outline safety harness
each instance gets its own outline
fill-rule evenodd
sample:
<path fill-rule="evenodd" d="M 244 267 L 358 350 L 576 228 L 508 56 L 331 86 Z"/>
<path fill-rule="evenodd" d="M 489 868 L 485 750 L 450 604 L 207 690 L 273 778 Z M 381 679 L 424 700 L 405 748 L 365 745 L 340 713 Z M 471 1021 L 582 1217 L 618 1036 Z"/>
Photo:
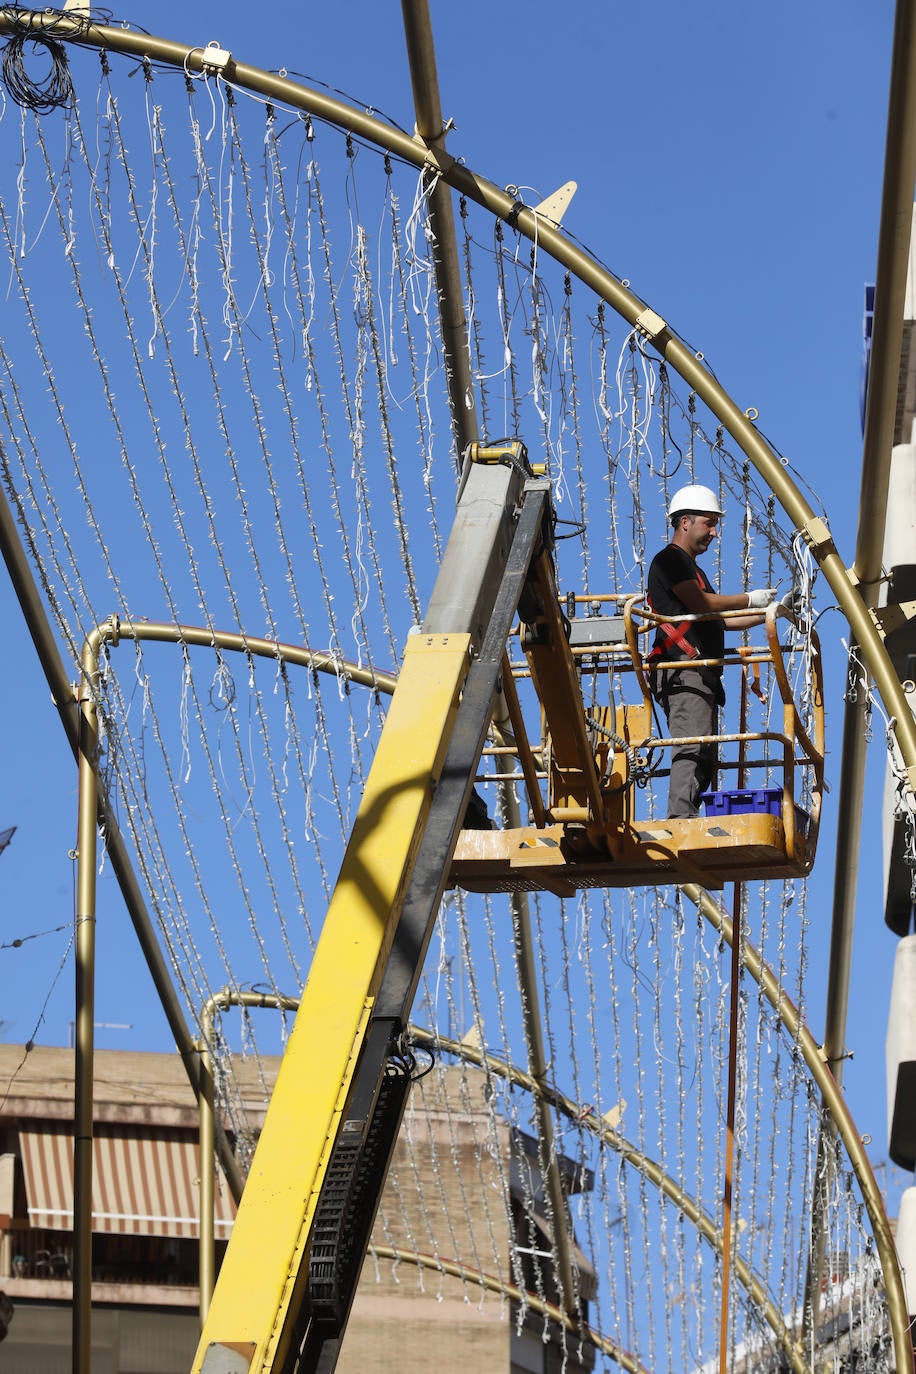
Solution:
<path fill-rule="evenodd" d="M 670 689 L 677 685 L 678 669 L 658 670 L 660 663 L 680 658 L 686 662 L 701 657 L 700 647 L 689 638 L 694 626 L 692 621 L 668 621 L 657 625 L 655 643 L 647 656 L 646 663 L 653 696 L 660 702 L 667 713 L 667 699 Z M 696 580 L 703 590 L 709 590 L 711 586 L 700 568 L 696 566 Z M 709 681 L 720 697 L 722 693 L 721 683 Z M 647 597 L 648 604 L 653 610 L 651 598 Z M 701 674 L 705 675 L 704 670 L 700 669 Z"/>
<path fill-rule="evenodd" d="M 651 671 L 655 663 L 676 656 L 682 656 L 686 659 L 694 659 L 700 656 L 700 651 L 697 645 L 688 638 L 693 628 L 693 622 L 687 621 L 664 622 L 657 626 L 655 643 L 647 656 L 647 663 Z M 696 567 L 696 579 L 702 590 L 709 590 L 710 585 L 699 567 Z M 647 598 L 650 609 L 654 610 L 651 598 Z"/>
<path fill-rule="evenodd" d="M 672 651 L 678 651 L 688 659 L 699 657 L 699 650 L 687 637 L 691 628 L 691 622 L 664 622 L 657 627 L 658 631 L 663 637 L 659 643 L 658 638 L 648 656 L 649 665 L 652 666 L 652 660 L 668 659 Z"/>

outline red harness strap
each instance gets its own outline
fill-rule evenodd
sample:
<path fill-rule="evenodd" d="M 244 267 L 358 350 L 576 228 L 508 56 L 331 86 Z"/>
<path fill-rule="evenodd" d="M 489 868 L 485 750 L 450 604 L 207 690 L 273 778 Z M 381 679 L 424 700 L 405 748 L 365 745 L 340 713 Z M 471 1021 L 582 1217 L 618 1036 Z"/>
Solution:
<path fill-rule="evenodd" d="M 675 649 L 681 651 L 686 658 L 696 658 L 699 654 L 698 648 L 687 639 L 687 635 L 691 627 L 691 622 L 681 622 L 677 624 L 666 622 L 657 627 L 664 635 L 662 642 L 654 646 L 648 656 L 650 660 L 654 658 L 666 658 L 671 650 Z"/>
<path fill-rule="evenodd" d="M 665 659 L 672 650 L 680 651 L 688 659 L 699 657 L 699 649 L 686 638 L 692 627 L 692 622 L 664 622 L 657 627 L 658 632 L 664 635 L 661 643 L 654 645 L 647 657 L 647 661 L 654 659 Z M 696 579 L 703 590 L 708 590 L 709 583 L 701 569 L 696 567 Z M 651 609 L 651 599 L 649 603 Z"/>

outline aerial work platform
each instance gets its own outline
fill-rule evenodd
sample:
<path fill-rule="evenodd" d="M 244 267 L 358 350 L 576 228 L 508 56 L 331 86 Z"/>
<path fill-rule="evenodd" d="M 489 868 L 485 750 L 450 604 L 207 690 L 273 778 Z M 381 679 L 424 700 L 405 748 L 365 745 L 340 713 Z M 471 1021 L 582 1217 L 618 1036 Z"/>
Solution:
<path fill-rule="evenodd" d="M 551 565 L 534 571 L 536 614 L 528 606 L 519 637 L 526 661 L 503 666 L 512 737 L 492 752 L 518 767 L 517 780 L 524 781 L 532 824 L 517 828 L 461 831 L 450 870 L 449 885 L 479 892 L 542 890 L 569 897 L 581 888 L 613 888 L 689 882 L 720 890 L 726 882 L 803 877 L 813 867 L 823 782 L 824 732 L 819 645 L 812 629 L 805 630 L 808 664 L 804 720 L 795 699 L 789 660 L 798 653 L 798 634 L 787 656 L 779 630 L 799 630 L 795 618 L 780 605 L 770 606 L 763 622 L 766 645 L 742 645 L 716 665 L 733 684 L 740 678 L 739 731 L 695 740 L 677 740 L 661 736 L 646 675 L 646 645 L 658 619 L 640 596 L 589 598 L 591 615 L 576 616 L 578 597 L 558 598 L 550 583 Z M 705 814 L 689 819 L 661 817 L 653 784 L 666 779 L 666 762 L 674 745 L 714 742 L 723 776 L 735 775 L 739 789 L 708 795 Z M 540 740 L 533 746 L 526 732 L 516 685 L 530 678 L 541 708 Z M 749 696 L 759 697 L 763 723 L 751 729 Z M 629 704 L 615 699 L 624 693 L 641 698 Z"/>
<path fill-rule="evenodd" d="M 761 813 L 659 820 L 622 826 L 610 835 L 604 851 L 582 842 L 570 826 L 558 823 L 539 829 L 531 826 L 510 830 L 462 831 L 451 868 L 451 883 L 473 892 L 504 892 L 524 890 L 547 890 L 561 896 L 571 896 L 580 888 L 638 886 L 650 879 L 654 884 L 696 882 L 716 891 L 731 881 L 803 876 L 809 867 L 805 836 L 797 828 L 790 854 L 785 827 L 780 816 Z"/>
<path fill-rule="evenodd" d="M 739 730 L 715 741 L 738 757 L 721 761 L 742 789 L 752 779 L 765 805 L 736 815 L 738 793 L 713 794 L 708 816 L 676 821 L 657 819 L 653 784 L 664 776 L 667 751 L 698 740 L 666 739 L 659 731 L 646 678 L 644 649 L 656 619 L 639 596 L 587 598 L 592 615 L 576 615 L 576 598 L 557 593 L 550 481 L 533 472 L 520 440 L 492 446 L 468 445 L 456 517 L 422 625 L 411 635 L 340 870 L 198 1347 L 193 1374 L 328 1374 L 333 1371 L 414 1070 L 407 1034 L 411 1009 L 444 890 L 449 883 L 486 891 L 539 889 L 570 897 L 578 888 L 690 882 L 717 889 L 730 880 L 801 875 L 813 862 L 823 770 L 823 716 L 819 653 L 813 629 L 807 635 L 806 707 L 797 709 L 776 627 L 786 611 L 774 605 L 765 614 L 766 648 L 744 647 L 721 663 L 742 673 Z M 469 830 L 474 779 L 522 784 L 531 824 L 522 828 Z M 754 729 L 744 708 L 748 690 L 760 697 L 764 718 Z M 571 1278 L 562 1310 L 581 1320 Z M 500 771 L 478 774 L 484 752 Z M 554 1224 L 564 1234 L 561 1191 Z"/>

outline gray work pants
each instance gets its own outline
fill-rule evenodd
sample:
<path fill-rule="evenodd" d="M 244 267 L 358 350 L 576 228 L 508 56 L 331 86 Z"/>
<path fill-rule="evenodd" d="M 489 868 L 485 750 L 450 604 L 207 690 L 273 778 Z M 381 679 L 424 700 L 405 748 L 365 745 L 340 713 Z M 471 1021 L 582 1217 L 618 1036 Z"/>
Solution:
<path fill-rule="evenodd" d="M 683 668 L 672 673 L 660 700 L 666 714 L 670 738 L 677 738 L 714 735 L 718 732 L 718 694 L 703 678 L 699 670 Z M 714 782 L 718 761 L 716 743 L 676 745 L 672 751 L 667 815 L 672 818 L 696 816 L 699 812 L 699 796 Z"/>

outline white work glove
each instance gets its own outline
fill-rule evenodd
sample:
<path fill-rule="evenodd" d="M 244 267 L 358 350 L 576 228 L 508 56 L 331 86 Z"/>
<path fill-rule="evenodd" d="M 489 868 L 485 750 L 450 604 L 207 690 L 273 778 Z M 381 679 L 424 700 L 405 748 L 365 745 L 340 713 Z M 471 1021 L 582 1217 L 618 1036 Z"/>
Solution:
<path fill-rule="evenodd" d="M 775 599 L 776 589 L 774 588 L 753 589 L 747 593 L 748 599 L 748 609 L 759 610 L 764 609 Z"/>
<path fill-rule="evenodd" d="M 781 598 L 780 605 L 794 616 L 801 614 L 804 608 L 804 598 L 801 591 L 793 588 Z"/>

